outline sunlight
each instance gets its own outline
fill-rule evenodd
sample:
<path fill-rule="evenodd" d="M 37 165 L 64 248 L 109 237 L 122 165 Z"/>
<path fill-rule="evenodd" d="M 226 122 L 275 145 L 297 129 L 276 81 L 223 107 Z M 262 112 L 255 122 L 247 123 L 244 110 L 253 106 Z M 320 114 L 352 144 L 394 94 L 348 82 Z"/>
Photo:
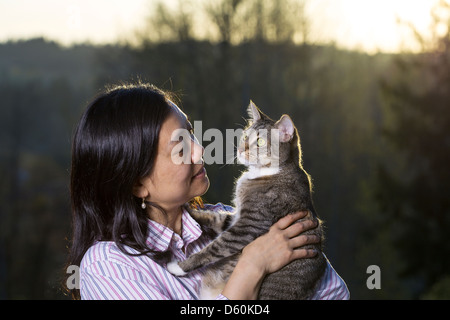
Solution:
<path fill-rule="evenodd" d="M 98 0 L 94 1 L 84 0 L 72 0 L 64 1 L 42 0 L 38 1 L 26 0 L 5 1 L 0 0 L 0 41 L 6 41 L 12 39 L 23 39 L 35 37 L 43 37 L 66 44 L 88 41 L 94 43 L 112 43 L 126 36 L 141 23 L 144 18 L 144 13 L 148 8 L 149 0 L 138 0 L 128 1 L 125 6 L 123 1 L 117 0 Z"/>
<path fill-rule="evenodd" d="M 55 1 L 45 0 L 38 1 L 18 0 L 16 1 L 0 1 L 0 41 L 11 39 L 22 39 L 41 36 L 67 44 L 88 41 L 94 43 L 112 43 L 132 37 L 133 33 L 150 15 L 157 0 L 135 0 L 125 3 L 118 0 L 98 0 L 94 1 L 82 0 Z M 342 48 L 363 50 L 369 52 L 397 52 L 401 50 L 418 50 L 409 25 L 413 25 L 421 34 L 427 33 L 432 20 L 430 11 L 440 0 L 304 0 L 306 4 L 306 12 L 310 25 L 308 39 L 314 43 L 334 43 Z M 197 15 L 194 19 L 202 19 L 201 10 L 204 0 L 192 0 L 188 4 L 195 9 L 192 14 Z M 180 0 L 164 0 L 169 7 L 177 9 Z M 205 30 L 203 22 L 201 30 Z"/>
<path fill-rule="evenodd" d="M 431 22 L 431 10 L 439 0 L 332 0 L 313 1 L 312 16 L 317 18 L 315 32 L 319 38 L 333 41 L 342 47 L 357 49 L 371 52 L 384 51 L 394 52 L 403 49 L 418 49 L 407 24 L 412 24 L 420 33 L 427 33 Z"/>

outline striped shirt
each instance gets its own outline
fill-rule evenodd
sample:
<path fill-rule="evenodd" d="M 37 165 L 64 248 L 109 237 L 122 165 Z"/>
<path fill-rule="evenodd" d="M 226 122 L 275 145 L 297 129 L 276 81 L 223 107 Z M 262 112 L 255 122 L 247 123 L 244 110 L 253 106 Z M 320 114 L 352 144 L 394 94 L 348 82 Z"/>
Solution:
<path fill-rule="evenodd" d="M 168 272 L 165 264 L 158 263 L 146 255 L 134 256 L 123 253 L 113 241 L 99 241 L 87 250 L 80 264 L 80 289 L 81 299 L 108 300 L 137 300 L 187 300 L 198 299 L 201 285 L 201 275 L 200 271 L 194 271 L 182 277 L 177 277 Z M 191 217 L 187 211 L 183 211 L 182 218 L 182 232 L 181 236 L 164 226 L 149 219 L 149 234 L 147 240 L 148 247 L 155 251 L 164 252 L 169 250 L 177 260 L 184 260 L 190 255 L 199 251 L 210 242 L 201 236 L 202 231 L 198 223 Z M 320 285 L 312 299 L 317 300 L 322 299 L 326 300 L 349 299 L 349 292 L 345 283 L 328 262 L 327 268 Z M 213 209 L 231 211 L 231 207 L 220 204 L 214 206 L 208 205 L 208 209 Z M 138 253 L 135 250 L 127 247 L 128 253 Z M 228 299 L 220 294 L 216 299 L 223 300 Z"/>

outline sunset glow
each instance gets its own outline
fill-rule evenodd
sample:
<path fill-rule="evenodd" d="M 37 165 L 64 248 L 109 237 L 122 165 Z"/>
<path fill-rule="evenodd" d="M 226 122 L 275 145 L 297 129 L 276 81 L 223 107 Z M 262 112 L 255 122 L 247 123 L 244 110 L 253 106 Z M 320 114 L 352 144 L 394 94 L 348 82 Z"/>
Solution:
<path fill-rule="evenodd" d="M 126 2 L 115 0 L 74 0 L 64 1 L 0 0 L 0 41 L 23 39 L 40 36 L 67 44 L 83 42 L 102 43 L 110 43 L 129 38 L 135 30 L 142 26 L 155 4 L 156 0 L 134 0 Z M 421 32 L 427 33 L 432 20 L 430 12 L 439 0 L 306 0 L 306 12 L 310 25 L 310 40 L 316 43 L 334 43 L 341 47 L 370 51 L 397 51 L 403 49 L 414 49 L 415 44 L 411 36 L 411 30 L 404 25 L 410 23 Z M 204 0 L 194 0 L 192 4 L 201 6 Z M 174 2 L 176 7 L 177 0 L 165 1 Z"/>
<path fill-rule="evenodd" d="M 432 21 L 431 10 L 439 1 L 433 0 L 336 0 L 332 1 L 318 0 L 310 2 L 310 15 L 313 21 L 315 37 L 320 40 L 334 41 L 342 47 L 361 49 L 368 51 L 396 51 L 400 49 L 414 49 L 416 45 L 412 36 L 411 28 L 407 24 L 414 26 L 421 34 L 427 34 Z"/>

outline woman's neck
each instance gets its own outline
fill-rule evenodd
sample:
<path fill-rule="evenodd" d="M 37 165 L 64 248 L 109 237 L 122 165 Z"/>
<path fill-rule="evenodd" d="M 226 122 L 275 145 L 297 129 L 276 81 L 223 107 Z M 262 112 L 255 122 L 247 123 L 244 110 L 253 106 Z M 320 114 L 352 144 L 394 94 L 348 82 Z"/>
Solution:
<path fill-rule="evenodd" d="M 181 236 L 182 230 L 182 213 L 183 211 L 181 206 L 177 206 L 172 208 L 164 208 L 165 215 L 158 209 L 148 205 L 148 214 L 150 219 L 163 225 L 165 225 L 175 232 Z"/>

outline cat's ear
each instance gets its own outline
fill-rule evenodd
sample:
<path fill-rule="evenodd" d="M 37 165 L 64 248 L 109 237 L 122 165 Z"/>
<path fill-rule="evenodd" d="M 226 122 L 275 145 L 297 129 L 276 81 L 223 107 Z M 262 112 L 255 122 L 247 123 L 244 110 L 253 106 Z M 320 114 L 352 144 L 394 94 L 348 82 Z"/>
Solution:
<path fill-rule="evenodd" d="M 275 124 L 275 128 L 279 130 L 280 136 L 280 142 L 286 142 L 291 141 L 294 135 L 294 125 L 292 119 L 287 115 L 283 115 Z"/>
<path fill-rule="evenodd" d="M 256 106 L 252 100 L 250 100 L 250 103 L 247 110 L 248 114 L 253 121 L 257 121 L 261 119 L 261 112 L 257 106 Z"/>

